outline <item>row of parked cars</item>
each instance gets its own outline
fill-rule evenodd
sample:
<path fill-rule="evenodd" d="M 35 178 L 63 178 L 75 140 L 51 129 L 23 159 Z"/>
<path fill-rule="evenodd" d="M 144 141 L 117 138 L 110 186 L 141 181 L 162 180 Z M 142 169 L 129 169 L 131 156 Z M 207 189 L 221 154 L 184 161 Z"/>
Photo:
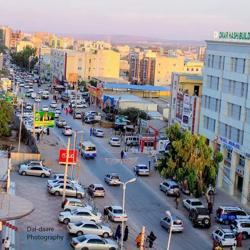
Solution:
<path fill-rule="evenodd" d="M 246 239 L 250 237 L 250 215 L 243 209 L 239 207 L 233 206 L 219 206 L 216 211 L 215 220 L 221 224 L 230 225 L 230 228 L 223 228 L 219 227 L 212 232 L 212 238 L 218 242 L 222 246 L 231 246 L 236 245 L 236 235 L 242 232 L 243 239 Z M 201 200 L 194 198 L 187 198 L 182 200 L 183 207 L 188 211 L 188 215 L 193 227 L 197 227 L 208 228 L 211 226 L 211 216 L 209 211 L 207 207 L 205 207 Z M 162 182 L 159 186 L 160 190 L 168 196 L 176 196 L 177 193 L 181 191 L 179 184 L 175 181 L 170 179 Z M 182 232 L 184 228 L 182 220 L 176 216 L 172 216 L 173 220 L 172 231 L 175 232 Z M 160 224 L 163 228 L 169 229 L 171 224 L 171 219 L 169 216 L 165 216 L 165 217 L 161 219 Z M 214 196 L 214 189 L 213 194 Z"/>

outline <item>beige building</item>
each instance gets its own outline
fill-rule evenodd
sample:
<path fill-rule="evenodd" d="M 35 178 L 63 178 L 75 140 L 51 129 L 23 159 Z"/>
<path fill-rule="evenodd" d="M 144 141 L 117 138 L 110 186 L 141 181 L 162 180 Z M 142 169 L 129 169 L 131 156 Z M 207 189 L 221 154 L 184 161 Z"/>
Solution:
<path fill-rule="evenodd" d="M 120 57 L 119 53 L 112 50 L 100 50 L 93 52 L 85 52 L 70 50 L 52 49 L 51 56 L 51 72 L 53 81 L 66 81 L 71 83 L 75 83 L 79 80 L 89 80 L 94 77 L 98 77 L 119 78 L 120 64 Z"/>
<path fill-rule="evenodd" d="M 202 70 L 203 70 L 204 63 L 200 61 L 187 61 L 189 62 L 185 62 L 184 68 L 184 72 L 186 73 L 197 74 L 202 74 Z"/>
<path fill-rule="evenodd" d="M 0 44 L 2 44 L 8 48 L 12 47 L 11 46 L 11 42 L 12 32 L 11 28 L 10 28 L 6 26 L 2 26 L 1 28 L 0 26 Z"/>
<path fill-rule="evenodd" d="M 17 43 L 16 50 L 18 52 L 20 52 L 21 51 L 28 46 L 34 48 L 35 47 L 33 43 L 29 41 L 20 41 Z"/>
<path fill-rule="evenodd" d="M 4 54 L 0 53 L 0 72 L 3 68 L 3 55 Z"/>

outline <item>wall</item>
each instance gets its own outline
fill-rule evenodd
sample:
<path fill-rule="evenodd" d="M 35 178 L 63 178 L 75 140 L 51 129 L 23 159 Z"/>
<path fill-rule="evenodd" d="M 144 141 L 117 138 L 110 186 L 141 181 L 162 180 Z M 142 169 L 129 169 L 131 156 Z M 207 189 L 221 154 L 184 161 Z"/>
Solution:
<path fill-rule="evenodd" d="M 12 167 L 16 167 L 20 165 L 21 163 L 31 160 L 41 160 L 41 157 L 40 153 L 25 153 L 11 152 L 11 163 Z"/>

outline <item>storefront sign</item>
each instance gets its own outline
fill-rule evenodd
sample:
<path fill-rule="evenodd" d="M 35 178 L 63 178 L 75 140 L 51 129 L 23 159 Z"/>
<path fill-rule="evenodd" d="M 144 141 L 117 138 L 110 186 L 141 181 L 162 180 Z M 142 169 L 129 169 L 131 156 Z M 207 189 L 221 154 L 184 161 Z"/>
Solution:
<path fill-rule="evenodd" d="M 39 112 L 35 112 L 35 117 L 34 126 L 37 127 L 54 127 L 55 121 L 55 113 L 53 112 L 37 111 Z"/>
<path fill-rule="evenodd" d="M 66 164 L 67 160 L 67 149 L 60 149 L 59 152 L 59 164 Z M 76 164 L 77 158 L 77 150 L 69 150 L 68 163 L 71 164 Z"/>
<path fill-rule="evenodd" d="M 214 32 L 214 39 L 217 40 L 230 40 L 235 41 L 233 40 L 242 41 L 246 41 L 250 42 L 250 32 Z"/>

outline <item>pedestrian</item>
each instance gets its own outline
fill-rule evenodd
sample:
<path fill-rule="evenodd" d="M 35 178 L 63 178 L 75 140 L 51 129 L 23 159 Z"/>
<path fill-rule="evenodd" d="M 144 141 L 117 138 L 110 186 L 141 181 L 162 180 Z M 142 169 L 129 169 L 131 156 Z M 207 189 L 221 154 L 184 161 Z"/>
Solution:
<path fill-rule="evenodd" d="M 64 108 L 64 104 L 62 102 L 61 107 L 62 111 Z"/>
<path fill-rule="evenodd" d="M 68 108 L 66 106 L 65 110 L 67 116 L 68 114 Z"/>
<path fill-rule="evenodd" d="M 10 242 L 9 237 L 6 237 L 6 239 L 4 239 L 3 244 L 4 250 L 9 250 L 10 248 Z"/>
<path fill-rule="evenodd" d="M 50 135 L 50 131 L 48 126 L 47 131 L 47 135 Z"/>
<path fill-rule="evenodd" d="M 178 209 L 180 200 L 180 193 L 178 190 L 175 195 L 175 197 L 176 209 Z"/>
<path fill-rule="evenodd" d="M 137 236 L 135 240 L 137 248 L 139 248 L 141 245 L 142 235 L 141 231 Z"/>
<path fill-rule="evenodd" d="M 149 243 L 149 248 L 152 248 L 155 240 L 156 240 L 157 237 L 156 237 L 152 231 L 151 232 L 147 237 L 147 239 Z"/>
<path fill-rule="evenodd" d="M 124 151 L 122 150 L 120 154 L 121 154 L 121 160 L 123 160 L 124 156 Z"/>
<path fill-rule="evenodd" d="M 115 234 L 115 236 L 114 236 L 117 241 L 119 241 L 121 238 L 121 226 L 120 223 L 117 227 Z"/>
<path fill-rule="evenodd" d="M 151 166 L 151 161 L 149 160 L 148 164 L 149 168 L 149 172 L 150 172 Z"/>
<path fill-rule="evenodd" d="M 237 234 L 236 237 L 237 247 L 242 247 L 242 244 L 243 236 L 241 232 Z"/>
<path fill-rule="evenodd" d="M 91 126 L 90 131 L 90 136 L 92 136 L 92 135 L 93 130 Z"/>
<path fill-rule="evenodd" d="M 38 133 L 36 135 L 38 143 L 40 140 L 40 133 Z"/>
<path fill-rule="evenodd" d="M 209 214 L 210 216 L 213 212 L 213 206 L 212 202 L 209 201 L 208 204 L 208 208 Z"/>
<path fill-rule="evenodd" d="M 124 235 L 123 240 L 125 243 L 127 241 L 129 232 L 128 226 L 126 226 L 124 231 Z"/>
<path fill-rule="evenodd" d="M 108 211 L 105 207 L 104 212 L 104 219 L 107 223 L 108 221 Z"/>

